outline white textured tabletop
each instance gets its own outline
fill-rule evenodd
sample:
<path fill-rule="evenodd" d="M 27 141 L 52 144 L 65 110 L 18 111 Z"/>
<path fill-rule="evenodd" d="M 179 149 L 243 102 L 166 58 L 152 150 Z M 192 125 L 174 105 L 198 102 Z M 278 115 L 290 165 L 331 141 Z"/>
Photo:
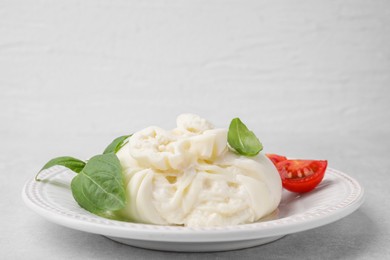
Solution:
<path fill-rule="evenodd" d="M 2 149 L 0 156 L 0 259 L 7 259 L 230 259 L 390 259 L 390 208 L 387 201 L 390 195 L 390 1 L 253 1 L 209 1 L 39 1 L 1 1 L 0 6 L 0 141 Z M 51 158 L 64 155 L 86 158 L 100 152 L 114 137 L 152 125 L 169 128 L 174 125 L 176 116 L 183 112 L 197 113 L 221 127 L 227 127 L 231 119 L 237 116 L 244 120 L 263 142 L 265 151 L 294 157 L 327 159 L 331 167 L 345 172 L 360 182 L 366 190 L 366 201 L 356 212 L 337 222 L 315 229 L 290 235 L 270 244 L 248 249 L 215 253 L 178 253 L 151 251 L 119 244 L 101 236 L 73 230 L 48 222 L 25 206 L 20 196 L 23 185 Z"/>

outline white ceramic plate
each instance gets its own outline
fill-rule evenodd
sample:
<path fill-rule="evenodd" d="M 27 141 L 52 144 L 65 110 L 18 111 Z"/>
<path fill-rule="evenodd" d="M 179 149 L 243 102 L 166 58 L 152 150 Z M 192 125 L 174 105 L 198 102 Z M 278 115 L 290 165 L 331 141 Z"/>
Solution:
<path fill-rule="evenodd" d="M 363 202 L 363 190 L 357 181 L 342 172 L 328 168 L 324 179 L 316 189 L 306 194 L 300 195 L 284 191 L 281 203 L 274 215 L 265 220 L 251 224 L 210 228 L 191 228 L 175 226 L 159 226 L 116 221 L 103 218 L 92 214 L 79 207 L 72 197 L 70 183 L 75 173 L 62 167 L 56 166 L 41 173 L 40 178 L 45 180 L 37 183 L 33 178 L 25 184 L 22 194 L 25 203 L 33 210 L 48 220 L 61 225 L 78 230 L 103 235 L 119 242 L 138 247 L 170 251 L 186 251 L 199 252 L 233 250 L 255 246 L 270 242 L 289 234 L 315 228 L 338 220 L 348 215 L 357 209 Z"/>

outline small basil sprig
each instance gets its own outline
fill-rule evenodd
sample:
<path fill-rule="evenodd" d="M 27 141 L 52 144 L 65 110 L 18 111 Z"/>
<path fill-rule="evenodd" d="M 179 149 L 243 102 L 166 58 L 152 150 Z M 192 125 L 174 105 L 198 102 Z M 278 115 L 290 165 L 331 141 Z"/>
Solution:
<path fill-rule="evenodd" d="M 111 142 L 105 149 L 103 153 L 104 154 L 111 153 L 111 152 L 115 153 L 119 151 L 122 147 L 128 143 L 128 141 L 127 139 L 132 135 L 124 135 L 119 137 L 118 137 Z"/>
<path fill-rule="evenodd" d="M 250 131 L 242 121 L 238 118 L 234 118 L 231 122 L 229 127 L 228 134 L 228 143 L 230 146 L 232 148 L 240 154 L 247 156 L 254 156 L 258 154 L 263 148 L 261 143 L 252 131 Z"/>
<path fill-rule="evenodd" d="M 127 143 L 127 140 L 130 135 L 119 137 L 113 140 L 111 144 L 106 147 L 103 154 L 94 156 L 86 162 L 72 157 L 66 156 L 54 158 L 44 165 L 35 177 L 35 181 L 41 181 L 38 177 L 42 171 L 56 165 L 64 166 L 78 174 L 72 179 L 71 186 L 72 194 L 77 203 L 83 208 L 93 213 L 104 216 L 111 216 L 107 212 L 118 210 L 124 207 L 126 202 L 124 178 L 122 174 L 121 164 L 115 153 Z"/>

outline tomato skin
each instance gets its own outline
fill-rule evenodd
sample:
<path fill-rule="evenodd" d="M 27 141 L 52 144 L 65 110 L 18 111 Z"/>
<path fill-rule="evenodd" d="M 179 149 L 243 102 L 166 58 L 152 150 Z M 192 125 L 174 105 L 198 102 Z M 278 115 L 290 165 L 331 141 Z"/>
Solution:
<path fill-rule="evenodd" d="M 266 154 L 266 155 L 274 164 L 275 166 L 278 163 L 282 161 L 287 160 L 287 157 L 275 154 Z"/>
<path fill-rule="evenodd" d="M 283 187 L 288 190 L 292 192 L 302 193 L 311 191 L 321 182 L 324 176 L 327 166 L 327 160 L 299 160 L 301 159 L 290 160 L 283 156 L 275 154 L 266 154 L 267 157 L 273 162 L 277 169 L 281 178 Z"/>
<path fill-rule="evenodd" d="M 321 182 L 324 176 L 327 166 L 327 160 L 285 160 L 280 162 L 276 163 L 276 168 L 277 168 L 282 180 L 282 184 L 284 188 L 292 192 L 302 193 L 311 191 Z"/>

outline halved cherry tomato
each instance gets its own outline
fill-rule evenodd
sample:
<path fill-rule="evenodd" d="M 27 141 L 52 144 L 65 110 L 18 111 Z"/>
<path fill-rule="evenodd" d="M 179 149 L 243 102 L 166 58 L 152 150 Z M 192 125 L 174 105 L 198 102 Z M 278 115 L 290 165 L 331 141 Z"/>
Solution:
<path fill-rule="evenodd" d="M 266 155 L 275 165 L 280 162 L 286 160 L 288 159 L 284 156 L 279 155 L 275 154 L 266 154 Z"/>
<path fill-rule="evenodd" d="M 286 160 L 276 164 L 278 170 L 282 180 L 283 187 L 288 190 L 293 192 L 297 192 L 301 193 L 310 191 L 314 189 L 322 180 L 324 176 L 327 165 L 327 161 L 313 160 Z"/>
<path fill-rule="evenodd" d="M 274 163 L 280 175 L 282 182 L 283 187 L 288 190 L 294 192 L 302 193 L 310 191 L 314 189 L 322 180 L 324 176 L 327 166 L 327 160 L 290 160 L 288 159 L 284 160 L 280 160 L 275 163 L 271 158 L 283 159 L 284 156 L 267 155 Z"/>

